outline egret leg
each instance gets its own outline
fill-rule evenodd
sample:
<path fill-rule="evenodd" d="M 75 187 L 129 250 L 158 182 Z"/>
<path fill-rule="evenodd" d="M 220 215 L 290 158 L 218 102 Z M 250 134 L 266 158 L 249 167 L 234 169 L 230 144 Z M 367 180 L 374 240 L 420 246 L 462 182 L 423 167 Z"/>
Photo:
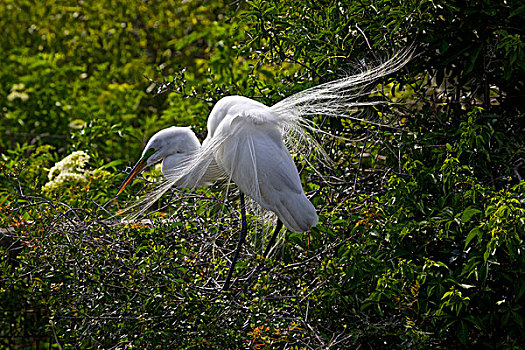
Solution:
<path fill-rule="evenodd" d="M 225 283 L 222 290 L 228 290 L 230 282 L 233 272 L 235 266 L 241 249 L 246 239 L 247 231 L 246 215 L 245 208 L 244 195 L 241 191 L 240 195 L 241 209 L 241 221 L 242 225 L 238 243 L 237 242 L 237 247 L 232 261 L 229 270 Z"/>
<path fill-rule="evenodd" d="M 275 242 L 277 236 L 281 229 L 283 225 L 283 224 L 279 218 L 277 221 L 276 227 L 272 236 L 269 241 L 267 246 L 264 252 L 263 257 L 265 257 L 266 258 L 271 248 Z"/>

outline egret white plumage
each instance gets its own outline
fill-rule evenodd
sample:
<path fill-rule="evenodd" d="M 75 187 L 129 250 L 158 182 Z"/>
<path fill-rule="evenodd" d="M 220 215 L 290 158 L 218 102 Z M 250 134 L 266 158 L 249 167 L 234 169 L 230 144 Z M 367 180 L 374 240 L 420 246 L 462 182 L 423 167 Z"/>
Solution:
<path fill-rule="evenodd" d="M 259 102 L 242 96 L 228 96 L 219 100 L 213 108 L 207 122 L 208 135 L 201 145 L 191 128 L 173 126 L 158 132 L 148 141 L 140 159 L 122 184 L 117 195 L 147 166 L 162 162 L 162 172 L 166 179 L 139 204 L 142 212 L 171 187 L 195 188 L 208 185 L 222 179 L 233 181 L 240 190 L 242 227 L 236 250 L 223 289 L 228 288 L 232 272 L 245 239 L 247 230 L 245 214 L 244 193 L 265 209 L 274 212 L 278 218 L 277 226 L 268 244 L 265 255 L 283 224 L 291 231 L 303 233 L 319 223 L 316 210 L 303 191 L 298 172 L 289 149 L 293 152 L 300 151 L 300 145 L 306 145 L 323 153 L 321 146 L 316 143 L 309 131 L 318 131 L 307 117 L 314 115 L 353 118 L 347 114 L 350 108 L 381 103 L 377 101 L 357 101 L 371 92 L 366 87 L 377 79 L 403 67 L 410 58 L 410 51 L 405 51 L 382 64 L 355 75 L 317 86 L 291 96 L 270 107 Z"/>

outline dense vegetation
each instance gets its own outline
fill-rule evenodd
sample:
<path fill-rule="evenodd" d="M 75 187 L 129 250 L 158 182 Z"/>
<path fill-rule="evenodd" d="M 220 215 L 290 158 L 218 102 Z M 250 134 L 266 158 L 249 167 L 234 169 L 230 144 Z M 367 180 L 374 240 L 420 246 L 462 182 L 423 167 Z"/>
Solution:
<path fill-rule="evenodd" d="M 525 345 L 525 181 L 525 6 L 518 1 L 495 2 L 366 0 L 362 1 L 142 1 L 138 0 L 58 1 L 3 0 L 0 7 L 0 347 L 11 348 L 241 348 L 466 348 L 517 349 Z M 191 125 L 202 139 L 206 131 L 206 118 L 214 102 L 226 95 L 239 94 L 255 98 L 269 105 L 293 93 L 352 72 L 413 44 L 417 53 L 406 68 L 378 83 L 382 92 L 400 104 L 368 110 L 366 115 L 380 120 L 389 127 L 319 117 L 316 121 L 328 132 L 345 137 L 321 140 L 337 166 L 326 167 L 316 162 L 317 172 L 297 158 L 304 188 L 318 210 L 321 224 L 304 234 L 285 233 L 283 241 L 268 260 L 261 257 L 264 229 L 254 211 L 250 217 L 250 238 L 235 272 L 237 279 L 228 293 L 219 291 L 238 235 L 239 221 L 237 194 L 215 187 L 194 193 L 173 190 L 150 211 L 149 221 L 121 223 L 117 214 L 151 187 L 159 173 L 147 173 L 116 201 L 114 193 L 149 137 L 157 130 L 170 125 Z"/>

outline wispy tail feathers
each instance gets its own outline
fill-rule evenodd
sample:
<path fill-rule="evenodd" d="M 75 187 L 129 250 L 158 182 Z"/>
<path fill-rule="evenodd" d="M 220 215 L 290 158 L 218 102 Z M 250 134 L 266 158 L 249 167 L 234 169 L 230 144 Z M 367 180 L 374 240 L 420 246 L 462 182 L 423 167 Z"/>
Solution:
<path fill-rule="evenodd" d="M 348 114 L 350 109 L 358 107 L 376 105 L 387 101 L 366 101 L 365 97 L 370 95 L 370 85 L 380 78 L 400 70 L 411 58 L 413 50 L 409 49 L 395 55 L 385 62 L 356 74 L 313 87 L 288 97 L 270 107 L 270 111 L 277 117 L 278 123 L 283 132 L 286 144 L 292 154 L 304 154 L 311 151 L 321 153 L 321 160 L 329 160 L 321 145 L 315 140 L 307 130 L 323 133 L 324 132 L 316 128 L 310 117 L 318 115 L 340 118 L 348 118 L 357 119 Z M 212 138 L 213 141 L 206 144 L 199 150 L 193 154 L 189 155 L 187 161 L 182 163 L 154 190 L 129 209 L 137 209 L 130 217 L 135 218 L 140 215 L 174 185 L 179 187 L 194 188 L 205 184 L 205 177 L 211 174 L 211 178 L 218 178 L 225 175 L 217 166 L 214 159 L 214 155 L 219 149 L 225 140 Z"/>

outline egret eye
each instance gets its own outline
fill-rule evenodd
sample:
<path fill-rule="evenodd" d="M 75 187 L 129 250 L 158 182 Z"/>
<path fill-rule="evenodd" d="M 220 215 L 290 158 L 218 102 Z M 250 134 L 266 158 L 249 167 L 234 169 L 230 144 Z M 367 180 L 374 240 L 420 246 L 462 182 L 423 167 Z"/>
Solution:
<path fill-rule="evenodd" d="M 149 148 L 151 149 L 148 149 L 144 155 L 144 159 L 147 159 L 148 158 L 156 152 L 158 151 L 154 148 Z"/>

